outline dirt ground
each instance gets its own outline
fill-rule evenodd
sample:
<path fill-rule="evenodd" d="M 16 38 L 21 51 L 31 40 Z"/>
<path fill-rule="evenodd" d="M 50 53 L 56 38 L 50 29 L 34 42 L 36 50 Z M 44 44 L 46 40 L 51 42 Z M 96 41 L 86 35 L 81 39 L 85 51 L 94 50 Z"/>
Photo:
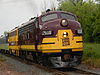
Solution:
<path fill-rule="evenodd" d="M 1 63 L 0 64 L 0 75 L 28 75 L 24 72 L 18 72 L 11 69 L 11 68 L 9 67 L 13 65 L 4 64 L 3 62 Z M 34 75 L 34 72 L 33 73 Z"/>
<path fill-rule="evenodd" d="M 2 56 L 7 60 L 3 62 L 0 62 L 0 75 L 53 75 L 55 74 L 51 73 L 39 68 L 32 65 L 25 64 L 20 62 L 19 61 L 3 55 Z"/>

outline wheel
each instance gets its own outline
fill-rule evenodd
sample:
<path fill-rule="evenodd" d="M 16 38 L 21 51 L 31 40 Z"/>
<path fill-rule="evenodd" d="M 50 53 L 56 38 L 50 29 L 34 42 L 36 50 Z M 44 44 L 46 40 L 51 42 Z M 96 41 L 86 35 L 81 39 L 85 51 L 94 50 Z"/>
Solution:
<path fill-rule="evenodd" d="M 38 57 L 38 53 L 33 53 L 33 60 L 35 63 L 39 63 Z"/>

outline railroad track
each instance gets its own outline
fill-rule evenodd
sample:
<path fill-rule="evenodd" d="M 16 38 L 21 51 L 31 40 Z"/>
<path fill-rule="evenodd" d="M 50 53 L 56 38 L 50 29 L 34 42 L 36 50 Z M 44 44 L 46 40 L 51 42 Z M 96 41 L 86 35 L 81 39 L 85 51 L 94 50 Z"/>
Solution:
<path fill-rule="evenodd" d="M 100 72 L 97 72 L 85 69 L 77 67 L 73 68 L 70 68 L 58 69 L 58 71 L 63 71 L 61 72 L 66 73 L 69 75 L 100 75 Z M 67 74 L 63 74 L 65 75 Z M 71 72 L 72 72 L 72 73 L 71 74 Z"/>
<path fill-rule="evenodd" d="M 96 72 L 92 70 L 85 69 L 78 67 L 74 68 L 79 72 L 81 72 L 85 73 L 89 75 L 100 75 L 100 72 Z"/>
<path fill-rule="evenodd" d="M 100 75 L 100 73 L 95 72 L 90 70 L 86 70 L 78 67 L 77 69 L 77 67 L 73 68 L 65 68 L 53 69 L 40 65 L 32 62 L 31 60 L 19 58 L 20 57 L 13 56 L 6 54 L 6 56 L 10 57 L 23 63 L 30 65 L 32 65 L 41 69 L 44 69 L 45 71 L 54 73 L 54 75 Z"/>

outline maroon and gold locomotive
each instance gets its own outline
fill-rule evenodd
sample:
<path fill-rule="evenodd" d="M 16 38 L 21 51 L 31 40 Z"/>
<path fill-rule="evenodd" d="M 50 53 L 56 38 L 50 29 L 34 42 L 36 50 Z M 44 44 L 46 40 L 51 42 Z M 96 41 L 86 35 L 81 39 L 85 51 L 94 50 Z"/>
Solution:
<path fill-rule="evenodd" d="M 31 59 L 38 63 L 42 64 L 46 66 L 58 68 L 63 67 L 73 67 L 79 65 L 81 61 L 83 50 L 82 29 L 80 24 L 77 20 L 76 16 L 70 13 L 62 11 L 50 11 L 46 13 L 42 15 L 41 15 L 38 17 L 34 18 L 23 24 L 21 26 L 14 29 L 10 32 L 8 38 L 9 48 L 5 51 L 11 54 L 25 58 L 30 58 L 30 56 L 33 58 Z M 2 50 L 4 50 L 3 48 Z"/>

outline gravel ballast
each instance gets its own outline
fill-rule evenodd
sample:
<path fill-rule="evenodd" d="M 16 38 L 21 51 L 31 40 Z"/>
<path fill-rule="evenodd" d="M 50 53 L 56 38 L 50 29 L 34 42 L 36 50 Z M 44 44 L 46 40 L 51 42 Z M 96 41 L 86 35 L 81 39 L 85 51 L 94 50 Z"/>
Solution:
<path fill-rule="evenodd" d="M 0 75 L 55 75 L 52 73 L 50 73 L 46 71 L 35 66 L 26 64 L 19 61 L 3 55 L 2 56 L 7 60 L 4 62 L 3 63 L 0 67 Z M 0 55 L 1 55 L 1 54 L 0 53 Z M 2 67 L 1 68 L 1 66 L 2 66 Z"/>

